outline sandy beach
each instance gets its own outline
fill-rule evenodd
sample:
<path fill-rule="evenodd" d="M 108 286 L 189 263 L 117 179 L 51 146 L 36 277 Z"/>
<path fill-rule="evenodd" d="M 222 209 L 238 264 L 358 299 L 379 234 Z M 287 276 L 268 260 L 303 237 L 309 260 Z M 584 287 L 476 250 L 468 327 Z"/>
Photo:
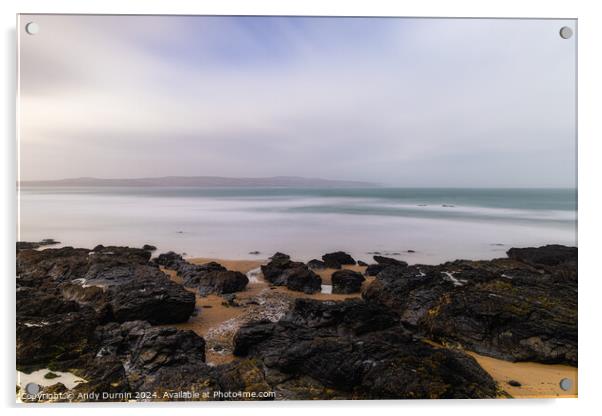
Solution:
<path fill-rule="evenodd" d="M 292 300 L 299 297 L 321 300 L 342 300 L 361 297 L 361 293 L 349 294 L 340 294 L 324 293 L 308 294 L 289 290 L 284 286 L 274 287 L 260 277 L 251 280 L 244 291 L 236 293 L 236 300 L 241 306 L 229 306 L 222 296 L 210 295 L 203 297 L 196 295 L 196 305 L 200 313 L 193 315 L 186 323 L 167 325 L 182 329 L 190 329 L 208 341 L 207 362 L 213 365 L 223 364 L 236 359 L 228 350 L 215 349 L 215 341 L 212 337 L 218 339 L 225 334 L 224 342 L 228 342 L 228 337 L 233 334 L 237 320 L 249 312 L 245 304 L 268 292 L 276 293 Z M 492 377 L 503 391 L 501 397 L 508 395 L 514 398 L 576 398 L 578 393 L 577 368 L 566 365 L 557 365 L 528 362 L 511 362 L 481 355 L 467 351 Z M 187 261 L 196 264 L 202 264 L 214 261 L 230 270 L 248 273 L 269 261 L 265 259 L 249 260 L 238 260 L 207 258 L 192 258 Z M 331 285 L 332 268 L 315 271 L 322 279 L 324 285 Z M 571 388 L 567 392 L 561 389 L 559 383 L 564 377 L 573 381 Z M 181 284 L 181 280 L 174 271 L 163 269 L 173 280 Z M 355 265 L 342 267 L 361 272 L 366 268 L 362 266 Z M 369 276 L 362 286 L 368 285 L 374 278 Z M 509 381 L 518 382 L 520 386 L 509 385 Z"/>

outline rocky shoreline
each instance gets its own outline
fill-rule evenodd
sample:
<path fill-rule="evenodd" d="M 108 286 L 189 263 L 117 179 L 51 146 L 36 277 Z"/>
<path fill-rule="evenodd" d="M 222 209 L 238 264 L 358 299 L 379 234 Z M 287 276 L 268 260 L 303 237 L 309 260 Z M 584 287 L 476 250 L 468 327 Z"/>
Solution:
<path fill-rule="evenodd" d="M 401 260 L 375 255 L 371 264 L 362 263 L 357 271 L 346 267 L 359 263 L 345 252 L 328 253 L 307 263 L 295 261 L 287 254 L 276 253 L 260 267 L 264 290 L 242 301 L 236 297 L 249 292 L 251 284 L 247 275 L 214 262 L 195 264 L 170 251 L 152 258 L 153 246 L 141 248 L 98 246 L 92 249 L 66 247 L 44 248 L 55 241 L 47 239 L 39 243 L 17 242 L 17 369 L 26 373 L 41 369 L 72 374 L 85 380 L 69 390 L 61 381 L 44 387 L 41 393 L 56 394 L 54 401 L 127 400 L 332 399 L 481 398 L 509 396 L 466 350 L 508 361 L 522 361 L 577 366 L 577 248 L 553 245 L 536 248 L 511 248 L 506 257 L 487 261 L 459 260 L 438 265 L 409 265 Z M 215 327 L 204 337 L 190 330 L 175 328 L 206 312 L 196 302 L 208 296 L 221 296 L 225 306 L 242 310 L 225 332 Z M 335 269 L 330 278 L 332 292 L 345 300 L 319 300 L 311 297 L 323 291 L 323 269 Z M 230 362 L 213 365 L 205 357 L 219 349 L 232 355 Z M 248 395 L 229 397 L 223 392 L 244 392 Z M 93 396 L 106 391 L 106 398 Z M 41 400 L 32 396 L 24 401 Z M 219 345 L 212 339 L 221 336 Z"/>

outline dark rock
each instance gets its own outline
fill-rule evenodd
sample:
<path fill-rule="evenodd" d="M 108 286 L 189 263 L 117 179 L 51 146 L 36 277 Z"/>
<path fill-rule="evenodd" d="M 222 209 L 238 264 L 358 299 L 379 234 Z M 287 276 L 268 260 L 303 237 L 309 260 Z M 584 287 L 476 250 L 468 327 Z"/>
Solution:
<path fill-rule="evenodd" d="M 436 348 L 415 338 L 398 326 L 392 325 L 396 319 L 384 309 L 380 309 L 380 315 L 389 317 L 388 328 L 374 327 L 375 315 L 368 308 L 375 307 L 358 300 L 341 302 L 322 302 L 299 299 L 290 313 L 278 323 L 262 322 L 250 323 L 239 330 L 235 337 L 235 354 L 250 357 L 261 361 L 266 368 L 266 374 L 281 373 L 286 377 L 266 378 L 268 382 L 277 383 L 284 380 L 297 386 L 308 377 L 315 382 L 307 383 L 312 392 L 321 392 L 320 386 L 336 390 L 341 398 L 370 399 L 419 398 L 473 398 L 496 397 L 496 384 L 486 372 L 480 368 L 474 359 L 462 352 Z M 363 328 L 365 332 L 352 329 Z"/>
<path fill-rule="evenodd" d="M 172 328 L 162 328 L 150 327 L 147 323 L 140 321 L 132 321 L 120 325 L 113 323 L 98 328 L 96 335 L 100 347 L 97 354 L 104 360 L 112 358 L 122 363 L 129 386 L 135 391 L 171 392 L 176 391 L 212 391 L 218 389 L 217 381 L 213 370 L 204 363 L 205 357 L 205 343 L 203 338 L 188 330 L 179 330 Z"/>
<path fill-rule="evenodd" d="M 396 266 L 407 267 L 408 265 L 406 262 L 399 260 L 387 257 L 375 255 L 373 258 L 379 265 L 382 265 L 386 266 L 391 265 Z"/>
<path fill-rule="evenodd" d="M 412 249 L 405 251 L 408 253 L 415 253 L 415 250 L 410 250 Z"/>
<path fill-rule="evenodd" d="M 88 348 L 95 328 L 99 323 L 99 318 L 92 308 L 82 307 L 75 302 L 69 302 L 57 295 L 29 290 L 17 292 L 16 347 L 16 359 L 18 367 L 29 366 L 47 363 L 54 360 L 63 360 L 76 357 Z"/>
<path fill-rule="evenodd" d="M 358 299 L 343 301 L 320 301 L 312 299 L 297 298 L 294 306 L 285 317 L 283 321 L 309 328 L 328 328 L 339 334 L 350 334 L 361 335 L 368 332 L 386 329 L 397 325 L 399 321 L 398 317 L 387 308 L 379 305 L 368 303 Z"/>
<path fill-rule="evenodd" d="M 291 261 L 288 255 L 281 253 L 276 253 L 267 265 L 260 266 L 265 279 L 275 286 L 286 286 L 289 290 L 300 291 L 307 293 L 313 293 L 321 291 L 321 278 L 312 271 L 304 263 Z"/>
<path fill-rule="evenodd" d="M 340 270 L 332 273 L 332 293 L 347 294 L 360 292 L 362 284 L 366 279 L 359 273 L 354 271 L 348 270 Z"/>
<path fill-rule="evenodd" d="M 508 383 L 511 386 L 517 387 L 521 387 L 522 385 L 521 383 L 515 380 L 509 380 Z"/>
<path fill-rule="evenodd" d="M 153 324 L 160 324 L 184 322 L 191 316 L 195 308 L 195 298 L 193 294 L 185 290 L 179 285 L 169 280 L 158 281 L 150 279 L 146 281 L 135 280 L 123 285 L 115 286 L 111 293 L 109 301 L 113 315 L 116 321 L 121 322 L 132 320 L 145 320 Z"/>
<path fill-rule="evenodd" d="M 577 293 L 576 268 L 571 268 L 571 257 L 564 262 L 553 261 L 556 265 L 547 264 L 543 270 L 532 266 L 534 261 L 531 256 L 530 261 L 507 259 L 474 262 L 468 261 L 456 261 L 438 266 L 398 267 L 389 266 L 380 272 L 374 281 L 363 292 L 364 299 L 386 306 L 397 313 L 403 324 L 416 330 L 428 338 L 447 343 L 455 343 L 479 353 L 506 360 L 551 363 L 577 364 Z"/>
<path fill-rule="evenodd" d="M 111 262 L 114 257 L 130 262 L 142 264 L 147 264 L 151 257 L 151 253 L 149 251 L 139 248 L 134 248 L 118 246 L 108 246 L 98 245 L 93 250 L 93 254 L 99 257 L 104 261 Z"/>
<path fill-rule="evenodd" d="M 249 349 L 254 346 L 271 337 L 275 329 L 276 325 L 270 321 L 266 320 L 253 322 L 240 328 L 235 335 L 233 340 L 234 346 L 233 354 L 239 356 L 245 356 L 249 353 Z"/>
<path fill-rule="evenodd" d="M 307 267 L 304 265 L 298 267 L 290 268 L 284 271 L 282 277 L 286 282 L 287 289 L 306 293 L 310 294 L 321 291 L 321 286 L 322 282 L 321 278 Z"/>
<path fill-rule="evenodd" d="M 356 263 L 354 259 L 348 254 L 339 250 L 338 252 L 328 253 L 322 256 L 322 260 L 323 260 L 327 268 L 340 269 L 342 265 L 355 265 Z"/>
<path fill-rule="evenodd" d="M 509 258 L 519 260 L 532 265 L 557 266 L 564 263 L 573 263 L 577 261 L 578 254 L 576 247 L 570 247 L 559 245 L 548 245 L 543 247 L 515 248 L 511 248 L 507 253 Z"/>
<path fill-rule="evenodd" d="M 182 286 L 173 282 L 153 263 L 149 262 L 150 252 L 136 248 L 109 246 L 98 246 L 91 250 L 66 247 L 60 249 L 30 250 L 20 250 L 17 255 L 18 290 L 22 290 L 24 298 L 29 296 L 25 288 L 32 287 L 93 308 L 101 319 L 123 321 L 141 319 L 156 323 L 185 322 L 194 309 L 194 295 L 185 290 Z M 27 309 L 52 303 L 62 305 L 42 296 L 39 302 L 25 302 L 18 307 L 17 315 L 28 313 Z"/>
<path fill-rule="evenodd" d="M 434 307 L 442 296 L 453 288 L 453 284 L 445 279 L 440 273 L 436 272 L 423 273 L 419 268 L 399 266 L 388 266 L 378 273 L 375 280 L 363 290 L 362 296 L 365 300 L 378 303 L 385 306 L 398 313 L 404 324 L 414 328 L 428 312 L 430 308 Z"/>
<path fill-rule="evenodd" d="M 367 263 L 360 260 L 358 260 L 357 263 L 359 266 L 363 266 L 364 267 L 369 265 Z"/>
<path fill-rule="evenodd" d="M 308 267 L 313 270 L 322 270 L 326 268 L 326 266 L 324 262 L 320 260 L 316 259 L 311 259 L 307 264 Z"/>
<path fill-rule="evenodd" d="M 148 251 L 156 251 L 157 249 L 157 247 L 152 245 L 146 244 L 144 245 L 143 245 L 142 249 Z"/>
<path fill-rule="evenodd" d="M 251 255 L 257 255 L 261 254 L 260 251 L 252 251 L 248 253 Z"/>
<path fill-rule="evenodd" d="M 246 275 L 240 272 L 224 270 L 226 271 L 219 270 L 221 271 L 214 271 L 206 273 L 198 282 L 198 291 L 201 296 L 205 296 L 209 294 L 227 294 L 244 290 L 249 281 Z"/>
<path fill-rule="evenodd" d="M 226 294 L 244 290 L 248 282 L 248 278 L 242 273 L 235 271 L 230 271 L 217 262 L 211 262 L 200 265 L 189 263 L 180 256 L 172 252 L 168 252 L 160 255 L 155 259 L 155 263 L 171 269 L 176 270 L 178 276 L 182 278 L 183 284 L 188 287 L 197 289 L 201 296 L 205 296 L 209 294 Z"/>
<path fill-rule="evenodd" d="M 178 254 L 170 250 L 169 252 L 161 254 L 154 259 L 155 263 L 161 266 L 172 269 L 176 269 L 178 264 L 185 260 Z"/>
<path fill-rule="evenodd" d="M 292 262 L 289 256 L 285 254 L 278 252 L 271 257 L 269 263 L 261 266 L 262 273 L 265 279 L 271 283 L 275 285 L 285 285 L 286 281 L 282 279 L 282 275 L 287 269 L 301 265 L 303 263 L 296 262 Z"/>
<path fill-rule="evenodd" d="M 205 264 L 199 265 L 183 262 L 176 267 L 177 275 L 181 277 L 185 286 L 193 288 L 197 288 L 202 285 L 205 286 L 209 286 L 212 284 L 207 280 L 207 276 L 211 273 L 216 272 L 226 272 L 228 270 L 220 264 L 216 262 L 210 262 Z"/>
<path fill-rule="evenodd" d="M 78 384 L 72 391 L 76 397 L 80 394 L 89 395 L 92 393 L 101 392 L 109 394 L 119 394 L 132 392 L 126 372 L 124 364 L 115 356 L 95 356 L 94 352 L 80 357 L 78 360 L 66 363 L 58 363 L 62 371 L 69 371 L 84 379 L 88 382 Z M 126 401 L 127 399 L 123 397 L 110 398 L 101 396 L 97 401 Z M 91 399 L 81 401 L 91 401 Z"/>
<path fill-rule="evenodd" d="M 60 242 L 53 239 L 44 239 L 38 242 L 28 242 L 20 241 L 16 243 L 16 249 L 18 250 L 31 249 L 35 249 L 39 248 L 43 246 L 60 244 Z"/>
<path fill-rule="evenodd" d="M 364 273 L 368 276 L 375 276 L 379 273 L 386 267 L 385 265 L 377 264 L 372 264 L 368 265 Z"/>
<path fill-rule="evenodd" d="M 132 321 L 120 325 L 113 323 L 98 328 L 94 337 L 97 346 L 91 353 L 81 356 L 76 360 L 54 364 L 63 371 L 70 371 L 88 381 L 77 386 L 73 391 L 76 395 L 94 392 L 120 393 L 145 390 L 158 393 L 158 399 L 162 400 L 161 392 L 169 391 L 169 386 L 177 384 L 177 388 L 185 390 L 194 387 L 203 377 L 203 369 L 207 373 L 212 372 L 204 363 L 204 341 L 190 331 L 182 331 L 169 328 L 151 328 L 147 323 L 140 321 Z M 189 374 L 192 369 L 196 370 L 197 376 Z"/>
<path fill-rule="evenodd" d="M 260 393 L 273 391 L 273 388 L 267 383 L 265 374 L 261 368 L 256 363 L 251 360 L 239 360 L 220 366 L 217 371 L 219 382 L 223 392 L 236 392 L 243 391 L 249 393 L 255 393 L 257 397 L 249 400 L 272 400 L 272 397 L 263 397 Z M 233 398 L 236 400 L 246 400 L 243 398 Z"/>
<path fill-rule="evenodd" d="M 544 278 L 539 282 L 500 278 L 489 282 L 454 288 L 451 294 L 440 299 L 424 318 L 422 325 L 433 338 L 458 342 L 468 348 L 480 353 L 503 359 L 517 361 L 531 361 L 577 365 L 577 298 L 576 287 L 552 282 Z"/>

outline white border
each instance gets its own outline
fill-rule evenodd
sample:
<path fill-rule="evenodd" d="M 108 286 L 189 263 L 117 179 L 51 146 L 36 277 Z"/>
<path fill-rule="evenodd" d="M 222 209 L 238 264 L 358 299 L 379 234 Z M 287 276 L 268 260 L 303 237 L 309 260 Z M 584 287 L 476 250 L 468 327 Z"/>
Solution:
<path fill-rule="evenodd" d="M 457 1 L 433 0 L 399 2 L 379 0 L 344 0 L 340 1 L 312 0 L 238 0 L 234 1 L 152 0 L 105 0 L 101 1 L 53 0 L 4 0 L 0 3 L 3 34 L 2 75 L 4 90 L 2 118 L 4 130 L 2 145 L 2 232 L 0 259 L 5 271 L 2 276 L 4 301 L 2 314 L 5 321 L 2 348 L 2 388 L 0 392 L 2 404 L 10 408 L 14 401 L 14 260 L 14 243 L 16 235 L 15 186 L 16 181 L 15 110 L 15 43 L 15 13 L 225 14 L 359 15 L 453 17 L 524 17 L 579 18 L 579 24 L 579 206 L 580 288 L 579 399 L 547 400 L 356 402 L 249 403 L 219 404 L 192 407 L 188 404 L 173 404 L 126 408 L 91 405 L 74 410 L 61 406 L 42 406 L 44 414 L 65 414 L 71 411 L 104 414 L 108 411 L 128 413 L 142 410 L 146 414 L 162 414 L 166 412 L 238 414 L 248 413 L 305 415 L 317 411 L 363 415 L 373 408 L 380 414 L 431 413 L 450 415 L 484 414 L 492 415 L 519 412 L 539 412 L 548 415 L 586 412 L 601 409 L 599 395 L 601 371 L 600 313 L 597 307 L 602 291 L 602 278 L 599 274 L 601 197 L 599 179 L 602 135 L 599 121 L 602 115 L 600 75 L 602 71 L 600 48 L 602 37 L 602 17 L 596 7 L 596 1 L 549 1 L 512 0 L 500 1 L 461 0 Z M 27 411 L 13 407 L 9 413 Z"/>

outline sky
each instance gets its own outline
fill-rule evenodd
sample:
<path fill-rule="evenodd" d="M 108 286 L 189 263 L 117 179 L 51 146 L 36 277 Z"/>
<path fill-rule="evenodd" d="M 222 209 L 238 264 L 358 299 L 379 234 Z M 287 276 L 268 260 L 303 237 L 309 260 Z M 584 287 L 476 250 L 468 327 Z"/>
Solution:
<path fill-rule="evenodd" d="M 396 186 L 423 187 L 574 187 L 576 182 L 575 81 L 576 36 L 563 40 L 558 33 L 562 26 L 576 27 L 573 20 L 263 17 L 187 16 L 100 16 L 22 15 L 19 22 L 19 166 L 20 180 L 44 180 L 80 177 L 121 178 L 171 176 L 218 176 L 239 177 L 298 176 L 367 181 Z M 25 33 L 25 24 L 36 21 L 40 30 L 35 36 Z"/>

